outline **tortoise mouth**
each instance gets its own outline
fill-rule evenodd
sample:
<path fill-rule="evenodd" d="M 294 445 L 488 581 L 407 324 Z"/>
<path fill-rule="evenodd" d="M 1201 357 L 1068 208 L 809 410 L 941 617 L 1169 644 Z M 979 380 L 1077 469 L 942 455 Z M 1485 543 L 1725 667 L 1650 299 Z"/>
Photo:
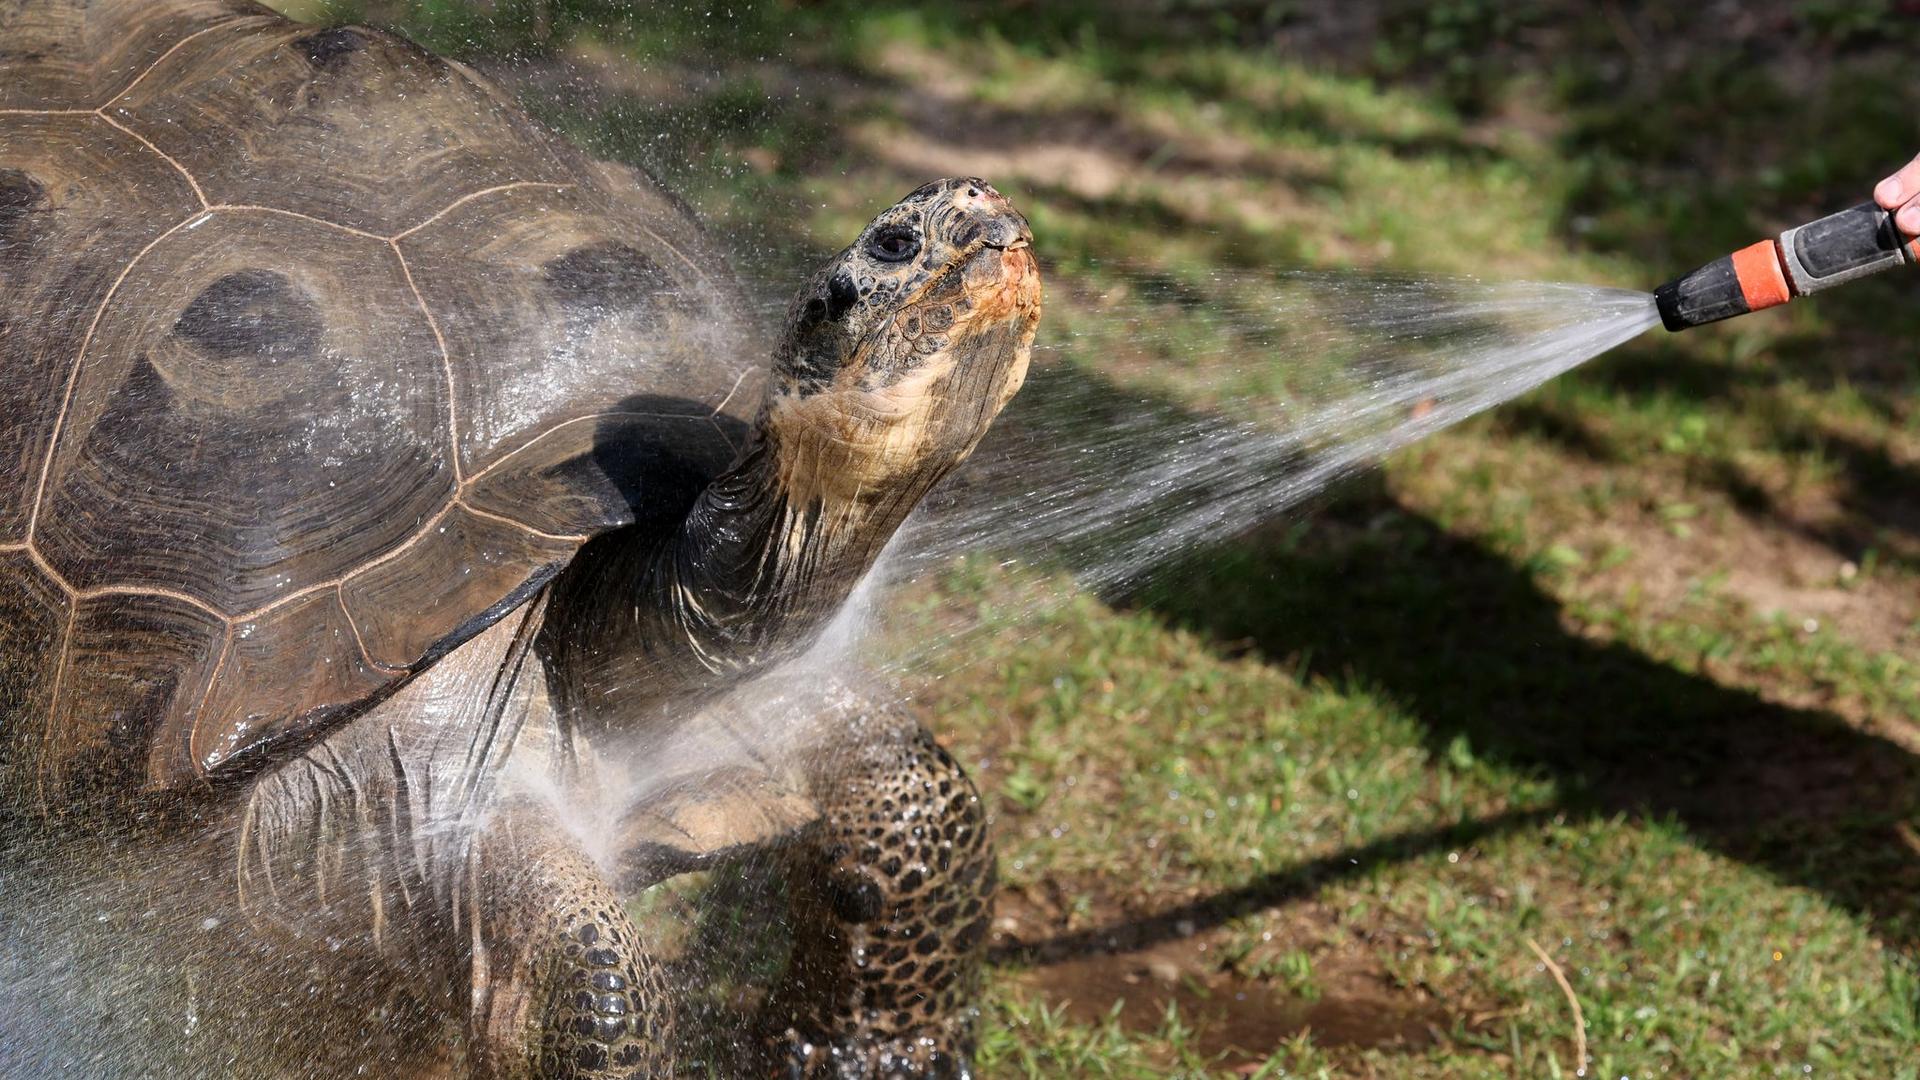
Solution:
<path fill-rule="evenodd" d="M 982 243 L 961 260 L 957 268 L 970 291 L 984 286 L 996 287 L 1023 274 L 1021 263 L 1032 258 L 1029 248 L 1026 244 L 1012 243 L 1004 244 Z"/>
<path fill-rule="evenodd" d="M 1029 226 L 1023 217 L 1010 212 L 1003 218 L 995 222 L 975 244 L 1001 250 L 1014 250 L 1031 247 L 1033 242 L 1033 235 Z"/>
<path fill-rule="evenodd" d="M 1021 239 L 1004 246 L 984 244 L 967 259 L 963 273 L 966 289 L 977 305 L 976 317 L 989 322 L 1009 317 L 1017 311 L 1038 306 L 1040 294 L 1039 271 L 1029 241 Z"/>

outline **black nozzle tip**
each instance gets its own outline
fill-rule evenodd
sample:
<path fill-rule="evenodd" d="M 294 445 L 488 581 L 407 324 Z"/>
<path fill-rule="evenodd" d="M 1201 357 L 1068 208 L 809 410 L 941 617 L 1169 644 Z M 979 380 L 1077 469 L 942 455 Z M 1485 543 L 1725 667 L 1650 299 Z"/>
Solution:
<path fill-rule="evenodd" d="M 1664 327 L 1670 331 L 1677 331 L 1748 313 L 1750 309 L 1730 256 L 1724 256 L 1659 286 L 1653 294 Z"/>

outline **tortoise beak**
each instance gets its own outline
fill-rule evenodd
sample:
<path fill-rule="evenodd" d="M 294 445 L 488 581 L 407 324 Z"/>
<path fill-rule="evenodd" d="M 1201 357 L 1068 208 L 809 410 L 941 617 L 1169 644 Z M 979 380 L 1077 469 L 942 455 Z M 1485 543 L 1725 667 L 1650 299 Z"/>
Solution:
<path fill-rule="evenodd" d="M 995 246 L 1001 246 L 1008 249 L 1020 249 L 1031 248 L 1033 241 L 1033 237 L 1030 227 L 1022 215 L 1016 211 L 1008 210 L 1018 226 L 1011 242 Z"/>
<path fill-rule="evenodd" d="M 967 219 L 967 229 L 979 243 L 989 247 L 1005 250 L 1030 247 L 1034 240 L 1029 223 L 1006 196 L 982 179 L 969 177 L 948 181 L 955 210 Z"/>
<path fill-rule="evenodd" d="M 988 246 L 1007 250 L 1014 249 L 1031 248 L 1034 238 L 1029 224 L 1023 215 L 1003 197 L 998 197 L 1001 204 L 986 225 L 982 241 Z"/>
<path fill-rule="evenodd" d="M 1030 248 L 1034 239 L 1028 220 L 1004 197 L 994 190 L 992 194 L 997 203 L 993 208 L 983 240 L 989 246 L 1005 249 Z"/>

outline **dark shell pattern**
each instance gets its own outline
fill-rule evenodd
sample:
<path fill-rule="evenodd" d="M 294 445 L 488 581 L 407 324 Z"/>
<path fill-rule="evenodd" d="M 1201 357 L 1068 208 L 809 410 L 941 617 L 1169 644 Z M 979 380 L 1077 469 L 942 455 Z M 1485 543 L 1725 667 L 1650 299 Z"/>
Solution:
<path fill-rule="evenodd" d="M 350 716 L 523 601 L 591 536 L 632 521 L 649 479 L 623 440 L 708 463 L 731 453 L 729 434 L 758 401 L 759 383 L 724 266 L 685 209 L 639 171 L 593 162 L 537 126 L 486 80 L 397 38 L 358 28 L 315 29 L 234 0 L 0 0 L 0 707 L 0 790 L 57 806 L 100 794 L 172 788 L 269 760 Z"/>

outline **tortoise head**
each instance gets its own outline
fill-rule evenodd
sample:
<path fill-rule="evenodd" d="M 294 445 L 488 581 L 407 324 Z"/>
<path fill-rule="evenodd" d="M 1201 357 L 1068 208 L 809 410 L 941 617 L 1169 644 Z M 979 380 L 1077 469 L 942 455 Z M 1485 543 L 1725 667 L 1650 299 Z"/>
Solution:
<path fill-rule="evenodd" d="M 890 491 L 892 478 L 921 478 L 929 484 L 967 455 L 1024 379 L 1041 307 L 1041 286 L 1028 223 L 1003 195 L 978 178 L 955 178 L 926 184 L 877 216 L 853 243 L 819 270 L 793 301 L 775 361 L 765 427 L 781 446 L 792 494 L 804 498 Z"/>

